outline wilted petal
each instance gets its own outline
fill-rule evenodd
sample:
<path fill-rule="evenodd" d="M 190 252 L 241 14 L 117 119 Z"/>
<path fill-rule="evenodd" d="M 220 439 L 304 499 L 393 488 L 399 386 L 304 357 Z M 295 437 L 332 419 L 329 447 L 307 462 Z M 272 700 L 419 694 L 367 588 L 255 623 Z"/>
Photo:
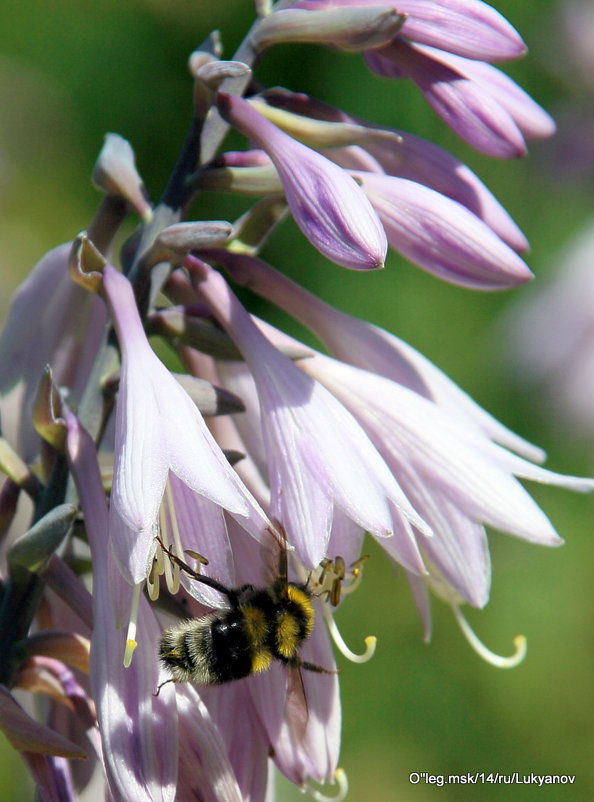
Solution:
<path fill-rule="evenodd" d="M 80 747 L 53 730 L 33 719 L 18 703 L 4 686 L 0 686 L 0 728 L 13 747 L 20 751 L 48 755 L 60 755 L 68 757 L 84 758 L 85 754 Z"/>
<path fill-rule="evenodd" d="M 279 173 L 293 217 L 305 235 L 320 252 L 334 262 L 353 269 L 368 269 L 383 267 L 387 246 L 384 231 L 371 205 L 354 180 L 343 170 L 318 153 L 293 139 L 263 117 L 246 101 L 238 97 L 219 94 L 219 108 L 226 119 L 267 152 Z"/>
<path fill-rule="evenodd" d="M 359 178 L 383 221 L 391 245 L 412 261 L 443 279 L 459 285 L 479 289 L 504 289 L 523 283 L 532 277 L 532 273 L 520 257 L 491 231 L 489 227 L 462 205 L 443 196 L 433 190 L 409 180 L 375 173 L 357 173 Z"/>

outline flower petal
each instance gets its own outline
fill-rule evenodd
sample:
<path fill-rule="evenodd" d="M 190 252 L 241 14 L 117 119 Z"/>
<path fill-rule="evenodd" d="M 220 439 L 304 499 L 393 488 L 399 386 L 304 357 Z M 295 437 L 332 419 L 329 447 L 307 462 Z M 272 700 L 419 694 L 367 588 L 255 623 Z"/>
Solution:
<path fill-rule="evenodd" d="M 293 217 L 305 235 L 319 251 L 332 261 L 353 269 L 368 269 L 383 267 L 387 246 L 384 231 L 372 207 L 354 180 L 340 168 L 318 153 L 293 139 L 263 117 L 246 101 L 238 97 L 219 94 L 219 107 L 224 117 L 269 154 L 280 176 Z"/>

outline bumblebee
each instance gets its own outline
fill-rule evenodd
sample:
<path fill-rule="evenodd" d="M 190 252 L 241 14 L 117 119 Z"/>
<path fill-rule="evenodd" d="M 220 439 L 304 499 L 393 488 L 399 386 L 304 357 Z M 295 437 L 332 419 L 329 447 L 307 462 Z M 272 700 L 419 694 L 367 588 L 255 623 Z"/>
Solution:
<path fill-rule="evenodd" d="M 313 594 L 308 588 L 308 583 L 299 584 L 287 581 L 286 548 L 281 549 L 279 575 L 269 587 L 257 588 L 250 584 L 235 588 L 228 588 L 217 581 L 195 571 L 161 543 L 162 548 L 172 561 L 193 578 L 214 589 L 228 599 L 230 609 L 213 611 L 200 618 L 186 620 L 164 632 L 159 645 L 159 658 L 176 682 L 191 681 L 199 685 L 219 685 L 266 671 L 276 659 L 288 667 L 326 673 L 334 672 L 303 660 L 298 655 L 299 649 L 312 633 L 314 624 Z"/>

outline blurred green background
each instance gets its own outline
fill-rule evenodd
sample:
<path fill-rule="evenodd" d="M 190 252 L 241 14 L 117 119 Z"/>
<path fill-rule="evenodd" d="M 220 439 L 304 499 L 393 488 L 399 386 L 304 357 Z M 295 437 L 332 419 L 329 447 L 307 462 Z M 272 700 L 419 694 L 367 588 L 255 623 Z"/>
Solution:
<path fill-rule="evenodd" d="M 350 779 L 350 800 L 446 801 L 462 799 L 589 800 L 594 798 L 593 634 L 592 597 L 592 500 L 549 488 L 534 488 L 534 494 L 567 542 L 561 550 L 540 549 L 496 533 L 491 538 L 494 575 L 491 601 L 486 610 L 467 614 L 479 636 L 498 653 L 511 653 L 513 636 L 522 632 L 529 639 L 526 661 L 513 671 L 499 671 L 481 662 L 465 642 L 448 609 L 435 602 L 433 643 L 424 645 L 420 623 L 403 576 L 396 577 L 374 544 L 362 588 L 338 614 L 343 634 L 354 649 L 368 633 L 380 638 L 376 658 L 362 667 L 341 663 L 344 729 L 342 763 Z M 213 27 L 222 30 L 226 56 L 230 56 L 250 24 L 254 10 L 251 0 L 129 0 L 125 3 L 100 0 L 0 3 L 0 219 L 1 319 L 15 287 L 45 251 L 86 227 L 99 199 L 89 177 L 105 132 L 117 131 L 133 143 L 138 165 L 153 198 L 158 197 L 181 144 L 190 115 L 191 83 L 186 67 L 187 56 Z M 551 469 L 580 474 L 593 472 L 592 439 L 571 437 L 562 425 L 552 424 L 533 395 L 516 386 L 505 369 L 504 344 L 497 321 L 513 299 L 533 292 L 533 285 L 511 293 L 482 294 L 448 286 L 391 253 L 385 272 L 368 275 L 351 273 L 324 261 L 290 222 L 277 231 L 264 256 L 335 305 L 394 331 L 425 354 L 507 425 L 548 450 Z M 586 176 L 562 176 L 550 167 L 554 149 L 547 145 L 532 146 L 529 160 L 499 163 L 472 151 L 446 129 L 412 86 L 381 81 L 367 71 L 359 57 L 308 47 L 291 47 L 270 53 L 258 70 L 262 83 L 306 91 L 359 116 L 412 131 L 448 148 L 475 169 L 523 228 L 533 246 L 528 261 L 539 281 L 554 268 L 554 255 L 592 215 L 592 189 Z M 522 33 L 532 52 L 526 59 L 505 68 L 544 106 L 553 112 L 582 92 L 564 61 L 557 20 L 558 4 L 547 0 L 499 0 L 496 5 Z M 412 771 L 437 774 L 482 771 L 577 775 L 574 786 L 411 786 L 407 778 Z M 0 799 L 32 798 L 20 761 L 0 735 Z M 208 198 L 194 213 L 217 218 L 229 206 L 226 198 Z M 303 799 L 299 792 L 281 785 L 279 799 Z"/>

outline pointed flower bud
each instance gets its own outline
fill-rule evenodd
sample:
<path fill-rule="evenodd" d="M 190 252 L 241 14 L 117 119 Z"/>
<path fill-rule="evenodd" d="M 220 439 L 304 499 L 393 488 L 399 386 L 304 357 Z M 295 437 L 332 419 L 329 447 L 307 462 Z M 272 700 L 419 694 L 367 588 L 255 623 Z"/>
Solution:
<path fill-rule="evenodd" d="M 448 63 L 445 52 L 396 38 L 388 47 L 365 54 L 366 64 L 375 72 L 385 77 L 409 78 L 416 84 L 436 113 L 463 139 L 476 149 L 490 156 L 502 158 L 515 158 L 525 155 L 526 147 L 523 136 L 511 116 L 503 106 L 482 87 Z"/>
<path fill-rule="evenodd" d="M 136 210 L 140 216 L 145 222 L 151 220 L 152 210 L 144 183 L 136 168 L 134 152 L 129 142 L 118 134 L 108 133 L 93 172 L 93 182 L 107 193 L 126 199 Z"/>
<path fill-rule="evenodd" d="M 523 283 L 532 277 L 532 273 L 522 259 L 500 239 L 478 218 L 462 205 L 420 184 L 404 179 L 377 173 L 358 173 L 357 175 L 385 225 L 390 244 L 409 259 L 424 269 L 450 282 L 472 288 L 489 290 L 504 289 Z"/>
<path fill-rule="evenodd" d="M 498 11 L 480 0 L 398 0 L 391 3 L 381 3 L 387 6 L 391 5 L 406 18 L 399 34 L 410 40 L 435 47 L 470 58 L 488 61 L 500 61 L 517 58 L 524 54 L 526 47 L 517 31 Z M 378 0 L 302 0 L 293 4 L 292 8 L 316 10 L 375 6 L 379 4 Z"/>
<path fill-rule="evenodd" d="M 340 168 L 319 154 L 291 138 L 263 117 L 242 98 L 219 94 L 219 108 L 226 119 L 267 152 L 279 173 L 293 217 L 305 235 L 320 252 L 334 262 L 353 269 L 369 269 L 383 266 L 387 248 L 385 233 L 371 205 L 354 180 Z"/>
<path fill-rule="evenodd" d="M 1 685 L 0 690 L 0 728 L 15 749 L 25 752 L 80 758 L 87 757 L 80 747 L 53 730 L 39 723 L 29 716 L 6 689 Z"/>
<path fill-rule="evenodd" d="M 260 21 L 251 36 L 251 44 L 257 50 L 262 50 L 278 44 L 293 42 L 322 43 L 334 45 L 344 49 L 358 51 L 382 46 L 395 37 L 406 19 L 387 3 L 383 4 L 379 1 L 373 6 L 365 7 L 360 4 L 347 10 L 340 8 L 317 8 L 323 4 L 316 4 L 312 10 L 303 10 L 294 8 L 276 11 Z"/>

